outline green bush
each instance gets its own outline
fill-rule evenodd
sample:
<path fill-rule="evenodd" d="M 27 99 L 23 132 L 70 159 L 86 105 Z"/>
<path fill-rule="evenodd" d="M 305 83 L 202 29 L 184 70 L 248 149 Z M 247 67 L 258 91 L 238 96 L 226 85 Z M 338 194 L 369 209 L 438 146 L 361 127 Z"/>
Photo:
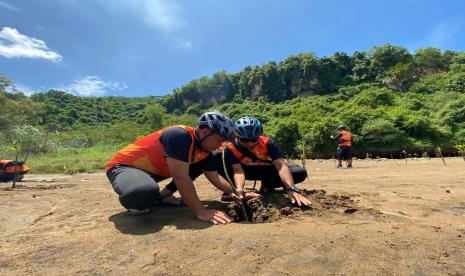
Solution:
<path fill-rule="evenodd" d="M 37 154 L 30 156 L 27 162 L 31 169 L 31 173 L 68 173 L 91 172 L 104 169 L 106 164 L 121 147 L 118 145 L 112 145 L 98 144 L 91 147 L 79 148 L 59 148 L 56 152 L 47 154 Z"/>
<path fill-rule="evenodd" d="M 399 148 L 405 145 L 406 140 L 404 136 L 404 132 L 395 127 L 393 123 L 385 119 L 375 119 L 366 123 L 363 127 L 360 134 L 360 143 L 364 143 L 369 147 L 381 147 L 382 149 Z"/>

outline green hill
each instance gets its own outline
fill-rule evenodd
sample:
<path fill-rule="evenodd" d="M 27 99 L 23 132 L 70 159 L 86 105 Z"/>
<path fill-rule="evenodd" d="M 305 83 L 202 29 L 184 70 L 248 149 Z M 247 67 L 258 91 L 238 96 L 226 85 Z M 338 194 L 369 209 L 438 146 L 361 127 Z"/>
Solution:
<path fill-rule="evenodd" d="M 102 143 L 118 144 L 125 143 L 161 127 L 176 123 L 193 124 L 197 116 L 206 110 L 214 108 L 221 110 L 234 119 L 247 115 L 255 116 L 265 123 L 265 133 L 279 141 L 286 154 L 296 156 L 303 143 L 312 157 L 331 157 L 334 153 L 334 143 L 327 137 L 335 131 L 335 127 L 344 122 L 356 135 L 355 151 L 362 157 L 368 152 L 374 155 L 398 157 L 403 150 L 420 154 L 438 146 L 451 153 L 454 145 L 465 144 L 465 54 L 460 52 L 444 51 L 434 48 L 419 49 L 412 54 L 402 47 L 386 44 L 366 51 L 355 52 L 351 55 L 339 52 L 329 57 L 318 58 L 314 54 L 308 53 L 291 56 L 280 62 L 271 62 L 259 66 L 247 67 L 237 73 L 229 74 L 223 71 L 194 80 L 174 90 L 172 94 L 162 97 L 131 98 L 127 97 L 79 97 L 53 90 L 26 97 L 20 91 L 6 92 L 10 81 L 5 77 L 0 78 L 0 102 L 2 109 L 0 116 L 0 135 L 6 136 L 17 126 L 26 124 L 34 126 L 44 133 L 52 133 L 58 144 L 90 146 Z"/>

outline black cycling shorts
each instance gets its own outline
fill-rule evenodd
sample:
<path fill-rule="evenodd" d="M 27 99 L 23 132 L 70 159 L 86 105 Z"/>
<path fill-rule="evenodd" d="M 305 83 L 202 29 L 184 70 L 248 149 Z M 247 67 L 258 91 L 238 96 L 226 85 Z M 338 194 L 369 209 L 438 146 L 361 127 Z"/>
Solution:
<path fill-rule="evenodd" d="M 340 160 L 351 160 L 352 158 L 352 151 L 350 146 L 341 146 L 337 148 L 337 159 Z"/>

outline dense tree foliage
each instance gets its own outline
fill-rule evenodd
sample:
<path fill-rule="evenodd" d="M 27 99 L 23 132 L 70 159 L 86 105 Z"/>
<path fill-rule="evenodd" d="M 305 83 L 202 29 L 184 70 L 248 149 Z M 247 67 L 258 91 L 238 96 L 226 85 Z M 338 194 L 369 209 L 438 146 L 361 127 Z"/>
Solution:
<path fill-rule="evenodd" d="M 158 103 L 158 99 L 154 97 L 133 98 L 121 97 L 78 97 L 64 92 L 51 90 L 46 93 L 37 93 L 32 95 L 31 99 L 35 102 L 44 104 L 46 108 L 46 112 L 42 113 L 42 119 L 50 129 L 59 130 L 67 130 L 81 125 L 90 126 L 98 125 L 104 123 L 111 123 L 129 121 L 144 124 L 147 120 L 147 108 Z"/>
<path fill-rule="evenodd" d="M 5 77 L 0 75 L 0 131 L 5 130 L 17 125 L 28 124 L 38 125 L 43 123 L 41 116 L 44 112 L 44 104 L 35 102 L 19 91 L 15 90 L 11 91 L 10 93 L 6 92 L 6 88 L 10 86 L 11 82 Z"/>
<path fill-rule="evenodd" d="M 261 66 L 247 67 L 235 74 L 228 74 L 222 71 L 215 74 L 211 77 L 202 77 L 174 90 L 172 94 L 164 98 L 168 113 L 177 110 L 183 111 L 193 107 L 207 108 L 219 103 L 225 103 L 237 98 L 256 100 L 261 97 L 271 102 L 281 102 L 298 96 L 334 94 L 341 87 L 370 82 L 374 82 L 398 92 L 408 91 L 412 85 L 422 78 L 436 73 L 448 71 L 452 64 L 463 64 L 464 54 L 451 51 L 442 52 L 436 48 L 426 48 L 418 49 L 414 54 L 410 54 L 406 48 L 385 44 L 365 52 L 357 51 L 350 56 L 342 52 L 337 52 L 332 56 L 319 58 L 311 53 L 307 53 L 291 56 L 281 62 L 270 62 Z"/>
<path fill-rule="evenodd" d="M 202 77 L 176 89 L 172 94 L 160 98 L 154 97 L 133 98 L 121 97 L 79 97 L 53 90 L 26 97 L 19 91 L 8 89 L 12 85 L 6 77 L 0 77 L 0 102 L 2 109 L 0 116 L 0 131 L 4 132 L 17 126 L 27 124 L 40 128 L 45 133 L 52 133 L 64 145 L 75 147 L 91 146 L 103 142 L 113 144 L 127 143 L 156 129 L 173 124 L 194 124 L 197 117 L 205 110 L 215 108 L 224 112 L 234 119 L 246 115 L 258 117 L 265 125 L 265 133 L 278 141 L 287 155 L 297 156 L 299 145 L 305 144 L 307 153 L 315 157 L 327 157 L 334 154 L 334 141 L 328 138 L 339 124 L 346 124 L 355 134 L 355 149 L 361 156 L 368 152 L 386 156 L 397 155 L 404 150 L 421 152 L 436 147 L 451 149 L 456 145 L 465 143 L 465 53 L 450 51 L 441 52 L 438 48 L 421 48 L 412 54 L 402 47 L 386 44 L 366 51 L 358 51 L 350 55 L 340 52 L 328 57 L 319 58 L 309 52 L 292 56 L 280 62 L 270 62 L 260 66 L 246 67 L 238 73 L 231 74 L 221 71 L 210 77 Z"/>

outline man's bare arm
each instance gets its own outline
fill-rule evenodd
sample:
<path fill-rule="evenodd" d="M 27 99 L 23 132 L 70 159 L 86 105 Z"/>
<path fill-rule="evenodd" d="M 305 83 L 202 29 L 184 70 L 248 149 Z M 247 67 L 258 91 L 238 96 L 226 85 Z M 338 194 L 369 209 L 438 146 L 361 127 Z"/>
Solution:
<path fill-rule="evenodd" d="M 167 156 L 167 162 L 173 179 L 177 187 L 182 198 L 187 205 L 196 213 L 204 208 L 200 201 L 198 197 L 194 186 L 192 180 L 189 175 L 189 165 L 187 162 L 181 161 Z"/>
<path fill-rule="evenodd" d="M 203 206 L 199 199 L 194 186 L 192 180 L 189 175 L 189 164 L 186 162 L 178 160 L 173 158 L 167 157 L 167 161 L 171 174 L 181 196 L 184 201 L 193 211 L 198 219 L 210 222 L 214 224 L 226 224 L 232 221 L 225 213 L 214 209 L 208 209 Z"/>

